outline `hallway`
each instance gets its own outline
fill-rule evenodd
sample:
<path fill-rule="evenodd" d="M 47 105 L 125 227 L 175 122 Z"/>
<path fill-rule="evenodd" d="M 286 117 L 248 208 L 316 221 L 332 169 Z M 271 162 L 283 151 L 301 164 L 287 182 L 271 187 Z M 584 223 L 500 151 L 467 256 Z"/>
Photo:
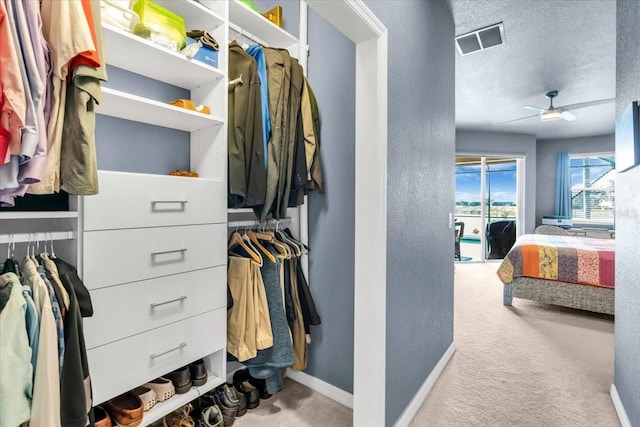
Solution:
<path fill-rule="evenodd" d="M 502 285 L 496 275 L 497 263 L 457 264 L 455 276 L 455 332 L 456 352 L 414 419 L 412 426 L 571 426 L 611 427 L 620 425 L 609 395 L 609 390 L 613 380 L 614 338 L 614 324 L 611 317 L 515 299 L 512 309 L 502 306 Z"/>

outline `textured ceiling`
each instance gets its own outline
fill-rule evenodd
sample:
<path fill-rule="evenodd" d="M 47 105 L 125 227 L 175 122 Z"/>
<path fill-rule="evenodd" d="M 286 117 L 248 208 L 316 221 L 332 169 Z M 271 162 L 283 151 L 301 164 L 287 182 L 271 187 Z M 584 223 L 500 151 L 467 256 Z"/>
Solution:
<path fill-rule="evenodd" d="M 560 92 L 553 105 L 557 106 L 602 99 L 615 98 L 616 0 L 448 0 L 454 17 L 457 35 L 499 22 L 504 22 L 506 44 L 461 57 L 456 51 L 456 124 L 458 128 L 534 134 L 539 138 L 568 138 L 613 133 L 615 121 L 615 103 L 573 110 L 577 120 L 570 122 L 564 120 L 541 122 L 538 117 L 503 125 L 498 123 L 535 114 L 522 108 L 523 103 L 547 108 L 549 103 L 544 93 L 556 89 Z"/>

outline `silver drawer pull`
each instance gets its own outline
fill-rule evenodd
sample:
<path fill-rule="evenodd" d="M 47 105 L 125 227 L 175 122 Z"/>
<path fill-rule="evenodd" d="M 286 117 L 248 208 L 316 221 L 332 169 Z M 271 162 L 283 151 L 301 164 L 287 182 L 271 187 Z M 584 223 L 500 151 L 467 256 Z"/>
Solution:
<path fill-rule="evenodd" d="M 155 201 L 151 201 L 152 206 L 153 205 L 160 204 L 186 204 L 189 202 L 186 200 L 153 200 Z"/>
<path fill-rule="evenodd" d="M 151 309 L 155 309 L 157 307 L 168 304 L 176 302 L 181 302 L 187 299 L 187 296 L 181 296 L 181 297 L 174 299 L 158 303 L 151 303 L 150 305 Z"/>
<path fill-rule="evenodd" d="M 166 251 L 152 252 L 151 251 L 151 256 L 153 257 L 159 255 L 169 254 L 174 253 L 183 253 L 187 252 L 188 249 L 186 248 L 182 248 L 180 249 Z"/>
<path fill-rule="evenodd" d="M 168 350 L 161 353 L 153 354 L 150 355 L 151 359 L 154 359 L 172 352 L 181 350 L 187 346 L 187 343 L 183 342 L 176 347 Z"/>

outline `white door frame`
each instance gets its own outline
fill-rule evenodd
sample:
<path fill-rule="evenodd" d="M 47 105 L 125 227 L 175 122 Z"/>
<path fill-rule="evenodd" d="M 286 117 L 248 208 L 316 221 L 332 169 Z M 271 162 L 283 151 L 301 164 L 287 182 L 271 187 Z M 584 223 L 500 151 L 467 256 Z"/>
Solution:
<path fill-rule="evenodd" d="M 388 33 L 385 27 L 361 0 L 326 1 L 322 0 L 307 0 L 306 4 L 356 44 L 356 55 L 355 202 L 354 317 L 354 391 L 353 426 L 372 426 L 384 424 L 386 400 L 386 296 L 387 138 Z"/>

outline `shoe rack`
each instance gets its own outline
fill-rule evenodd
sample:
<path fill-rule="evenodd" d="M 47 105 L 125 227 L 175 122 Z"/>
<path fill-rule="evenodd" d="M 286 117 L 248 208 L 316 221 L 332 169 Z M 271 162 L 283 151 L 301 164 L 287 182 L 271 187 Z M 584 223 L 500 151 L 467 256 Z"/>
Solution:
<path fill-rule="evenodd" d="M 99 171 L 100 194 L 79 198 L 78 231 L 79 264 L 85 283 L 90 290 L 94 306 L 94 317 L 85 319 L 85 337 L 96 405 L 200 358 L 204 358 L 208 373 L 208 383 L 158 404 L 144 416 L 143 425 L 148 425 L 224 382 L 226 378 L 226 241 L 229 221 L 238 216 L 246 218 L 252 215 L 251 210 L 227 210 L 227 53 L 224 47 L 241 32 L 246 38 L 270 46 L 286 48 L 297 58 L 302 51 L 297 39 L 238 1 L 216 0 L 154 0 L 159 4 L 183 17 L 188 29 L 205 29 L 219 41 L 218 69 L 193 60 L 114 27 L 103 25 L 107 61 L 109 65 L 137 75 L 188 90 L 193 102 L 211 107 L 211 115 L 169 105 L 167 100 L 141 95 L 110 84 L 103 87 L 103 101 L 97 110 L 97 120 L 104 116 L 188 132 L 190 144 L 190 169 L 198 173 L 198 178 L 103 170 Z"/>

